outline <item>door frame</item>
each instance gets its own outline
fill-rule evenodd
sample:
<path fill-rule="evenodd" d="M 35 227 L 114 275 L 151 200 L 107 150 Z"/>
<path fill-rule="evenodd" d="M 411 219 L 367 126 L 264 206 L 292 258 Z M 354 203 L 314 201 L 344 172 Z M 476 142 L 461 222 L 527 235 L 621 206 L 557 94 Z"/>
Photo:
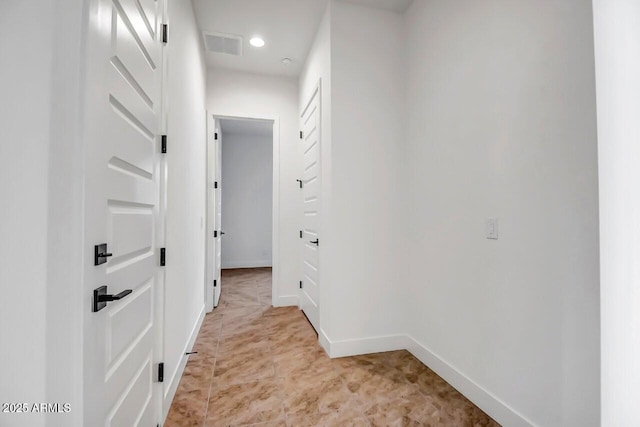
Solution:
<path fill-rule="evenodd" d="M 213 228 L 209 225 L 216 220 L 215 215 L 215 211 L 211 212 L 210 206 L 212 197 L 209 179 L 211 175 L 216 176 L 216 172 L 211 170 L 217 166 L 217 150 L 215 146 L 216 142 L 214 135 L 218 132 L 217 123 L 218 119 L 207 111 L 205 119 L 206 123 L 206 136 L 205 140 L 206 148 L 205 166 L 206 174 L 205 197 L 205 240 L 204 244 L 205 260 L 204 290 L 205 298 L 205 312 L 211 312 L 215 307 L 215 290 L 211 281 L 216 279 L 209 275 L 211 269 L 216 269 L 216 251 L 218 243 L 214 240 L 213 245 L 209 246 L 209 239 L 212 239 Z M 213 198 L 214 202 L 213 209 L 216 207 L 215 198 Z M 211 150 L 216 150 L 212 157 Z"/>
<path fill-rule="evenodd" d="M 166 324 L 165 298 L 167 286 L 166 269 L 158 266 L 156 275 L 157 279 L 156 290 L 154 297 L 155 340 L 154 345 L 154 366 L 165 360 Z M 156 248 L 167 248 L 167 230 L 169 167 L 169 156 L 161 154 L 161 146 L 157 148 L 158 158 L 157 169 L 153 172 L 159 175 L 158 213 L 155 226 Z M 169 79 L 168 75 L 170 54 L 171 50 L 166 44 L 161 43 L 161 69 L 159 135 L 168 135 L 169 128 L 168 117 L 168 109 L 169 105 L 168 88 Z M 164 424 L 172 403 L 167 404 L 167 396 L 176 393 L 171 382 L 158 382 L 154 384 L 158 391 L 155 399 L 159 399 L 156 406 L 159 412 L 160 425 Z M 170 25 L 169 8 L 169 0 L 164 0 L 158 7 L 163 8 L 159 12 L 161 24 Z M 161 140 L 156 142 L 161 145 Z"/>
<path fill-rule="evenodd" d="M 215 291 L 212 284 L 208 283 L 210 279 L 209 272 L 212 262 L 215 269 L 215 261 L 210 261 L 211 257 L 215 255 L 215 241 L 212 249 L 209 248 L 209 239 L 211 238 L 210 221 L 211 212 L 209 207 L 211 198 L 210 191 L 210 169 L 212 166 L 209 160 L 211 147 L 212 135 L 216 131 L 215 126 L 215 119 L 209 113 L 207 109 L 205 112 L 205 124 L 206 134 L 204 144 L 205 142 L 205 204 L 204 227 L 205 232 L 204 247 L 205 258 L 204 267 L 204 290 L 205 312 L 209 314 L 215 307 Z"/>
<path fill-rule="evenodd" d="M 46 296 L 48 309 L 45 315 L 46 345 L 47 356 L 44 360 L 42 383 L 45 387 L 44 392 L 45 400 L 51 402 L 62 401 L 70 403 L 72 410 L 69 414 L 58 414 L 60 422 L 71 427 L 82 427 L 84 415 L 83 380 L 84 312 L 86 302 L 83 297 L 84 281 L 84 263 L 90 259 L 84 247 L 84 219 L 85 145 L 82 137 L 84 126 L 83 104 L 86 88 L 83 84 L 86 66 L 86 45 L 90 7 L 85 0 L 70 0 L 64 7 L 56 8 L 51 18 L 54 41 L 52 48 L 53 67 L 50 99 L 57 99 L 56 108 L 51 108 L 51 129 L 48 141 L 42 141 L 49 151 L 47 231 Z"/>
<path fill-rule="evenodd" d="M 272 143 L 272 237 L 272 305 L 276 306 L 279 299 L 280 267 L 279 251 L 280 243 L 280 190 L 279 186 L 280 182 L 280 120 L 278 115 L 237 115 L 213 112 L 209 108 L 207 111 L 207 124 L 211 123 L 215 120 L 227 119 L 236 120 L 265 120 L 273 122 Z M 207 271 L 205 271 L 205 281 L 206 311 L 210 313 L 213 309 L 213 285 L 206 282 Z M 208 134 L 206 140 L 208 145 L 212 134 L 216 130 L 207 128 Z M 206 256 L 205 268 L 208 269 L 208 260 L 215 254 L 210 254 L 207 249 Z M 207 208 L 206 217 L 208 222 L 210 212 L 207 202 Z M 207 174 L 211 165 L 210 165 L 207 157 Z"/>

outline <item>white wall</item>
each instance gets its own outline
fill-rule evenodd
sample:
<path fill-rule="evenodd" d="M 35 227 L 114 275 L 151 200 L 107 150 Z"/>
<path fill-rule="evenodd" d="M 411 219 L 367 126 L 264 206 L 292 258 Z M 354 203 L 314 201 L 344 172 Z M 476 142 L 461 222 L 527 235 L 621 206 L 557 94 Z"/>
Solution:
<path fill-rule="evenodd" d="M 272 135 L 231 134 L 227 132 L 222 136 L 222 176 L 220 185 L 222 193 L 222 229 L 225 233 L 222 248 L 222 268 L 238 268 L 267 267 L 272 265 L 272 242 L 273 160 Z"/>
<path fill-rule="evenodd" d="M 398 161 L 404 138 L 405 78 L 403 19 L 401 14 L 335 1 L 331 6 L 331 155 L 329 188 L 331 209 L 328 228 L 322 230 L 321 242 L 325 242 L 329 233 L 331 247 L 323 245 L 322 286 L 331 282 L 329 338 L 332 342 L 332 355 L 339 355 L 340 341 L 374 339 L 403 332 L 401 323 L 404 313 L 399 303 L 396 254 L 396 239 L 405 237 L 398 233 L 399 221 L 395 214 L 400 192 L 409 189 L 397 181 L 397 171 L 404 166 Z"/>
<path fill-rule="evenodd" d="M 640 37 L 640 2 L 629 0 L 595 0 L 594 7 L 598 128 L 600 203 L 602 370 L 602 427 L 640 425 L 640 414 L 637 407 L 640 400 L 640 325 L 640 260 L 637 255 L 640 250 L 639 202 L 640 178 L 638 163 L 640 156 Z"/>
<path fill-rule="evenodd" d="M 82 215 L 81 180 L 82 147 L 79 138 L 79 94 L 83 9 L 82 0 L 68 1 L 46 1 L 36 4 L 14 1 L 0 3 L 0 53 L 10 66 L 0 68 L 0 126 L 3 130 L 0 146 L 1 159 L 0 212 L 0 257 L 0 291 L 3 295 L 0 310 L 0 402 L 69 402 L 74 410 L 69 414 L 0 414 L 0 424 L 4 426 L 80 426 L 82 417 L 81 374 L 81 354 L 69 350 L 78 347 L 82 335 L 81 306 Z"/>
<path fill-rule="evenodd" d="M 504 425 L 597 425 L 599 417 L 599 350 L 598 211 L 593 40 L 590 3 L 582 1 L 459 2 L 415 1 L 403 18 L 394 14 L 331 1 L 300 79 L 301 107 L 320 77 L 323 85 L 322 161 L 321 340 L 332 356 L 402 348 L 410 350 Z M 486 218 L 499 218 L 499 241 L 484 238 Z"/>
<path fill-rule="evenodd" d="M 276 252 L 272 254 L 274 260 L 278 257 L 280 261 L 279 269 L 274 263 L 273 278 L 275 286 L 274 293 L 276 305 L 296 305 L 298 301 L 298 286 L 300 267 L 298 260 L 299 244 L 298 231 L 300 227 L 300 196 L 296 180 L 301 173 L 300 166 L 298 107 L 298 92 L 295 80 L 222 70 L 209 70 L 207 82 L 207 107 L 210 114 L 222 116 L 264 118 L 277 119 L 279 126 L 279 151 L 274 146 L 274 166 L 279 174 L 279 185 L 273 188 L 275 199 L 280 201 L 279 218 L 275 218 L 279 225 L 279 246 Z"/>
<path fill-rule="evenodd" d="M 590 1 L 459 1 L 415 1 L 406 15 L 408 58 L 408 145 L 402 162 L 407 199 L 404 226 L 397 231 L 407 237 L 406 258 L 408 296 L 405 302 L 410 335 L 422 346 L 420 351 L 448 367 L 440 372 L 504 425 L 534 424 L 544 426 L 596 426 L 599 420 L 599 334 L 598 197 L 592 17 Z M 491 216 L 499 219 L 499 240 L 486 240 L 484 221 Z"/>
<path fill-rule="evenodd" d="M 0 127 L 3 131 L 0 146 L 0 198 L 2 205 L 0 209 L 0 236 L 0 288 L 3 295 L 0 302 L 0 402 L 35 402 L 46 401 L 45 389 L 46 357 L 46 298 L 48 186 L 48 179 L 51 115 L 53 55 L 51 51 L 52 43 L 46 43 L 55 31 L 50 17 L 54 12 L 54 0 L 35 3 L 12 1 L 0 5 L 0 52 L 6 65 L 0 68 Z M 10 426 L 26 425 L 43 426 L 45 417 L 41 415 L 6 414 L 0 412 L 0 424 Z"/>
<path fill-rule="evenodd" d="M 71 413 L 52 415 L 47 421 L 47 426 L 82 426 L 83 415 L 82 370 L 82 352 L 69 350 L 82 348 L 84 307 L 86 303 L 83 298 L 83 280 L 85 253 L 83 242 L 83 188 L 84 142 L 81 137 L 82 117 L 81 97 L 82 91 L 82 67 L 86 27 L 84 25 L 88 11 L 83 0 L 56 0 L 55 14 L 46 17 L 55 24 L 55 34 L 52 38 L 54 61 L 53 65 L 51 110 L 51 144 L 49 152 L 47 278 L 46 291 L 47 311 L 46 402 L 69 402 L 73 408 Z"/>
<path fill-rule="evenodd" d="M 302 109 L 320 78 L 322 91 L 321 120 L 321 158 L 322 162 L 320 280 L 320 341 L 332 357 L 351 354 L 400 348 L 404 346 L 404 315 L 400 299 L 403 293 L 398 280 L 398 241 L 404 237 L 398 231 L 397 213 L 400 190 L 398 178 L 400 151 L 404 137 L 405 71 L 403 19 L 400 14 L 339 2 L 330 2 L 299 80 Z"/>
<path fill-rule="evenodd" d="M 167 119 L 168 151 L 166 157 L 168 166 L 167 211 L 167 257 L 164 325 L 165 329 L 164 356 L 167 399 L 164 404 L 167 411 L 172 397 L 171 392 L 179 380 L 180 370 L 186 360 L 184 354 L 204 309 L 205 299 L 204 259 L 205 239 L 204 228 L 206 187 L 206 112 L 205 108 L 206 76 L 201 35 L 197 28 L 191 2 L 182 0 L 169 0 L 170 40 L 167 46 L 167 81 L 168 115 Z"/>

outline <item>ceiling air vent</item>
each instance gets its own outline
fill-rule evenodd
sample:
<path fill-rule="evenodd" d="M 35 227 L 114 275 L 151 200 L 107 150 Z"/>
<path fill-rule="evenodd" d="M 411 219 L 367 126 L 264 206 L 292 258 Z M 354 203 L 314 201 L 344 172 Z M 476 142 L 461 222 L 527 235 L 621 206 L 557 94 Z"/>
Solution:
<path fill-rule="evenodd" d="M 206 50 L 215 53 L 222 53 L 237 56 L 242 56 L 243 37 L 227 34 L 203 32 L 204 39 Z"/>

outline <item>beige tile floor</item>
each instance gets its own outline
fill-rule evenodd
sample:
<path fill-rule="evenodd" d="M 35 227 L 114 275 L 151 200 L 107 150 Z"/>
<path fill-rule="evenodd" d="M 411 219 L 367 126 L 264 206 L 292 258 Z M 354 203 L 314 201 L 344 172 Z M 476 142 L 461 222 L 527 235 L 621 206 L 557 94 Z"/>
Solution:
<path fill-rule="evenodd" d="M 295 307 L 271 308 L 271 269 L 240 269 L 223 271 L 223 292 L 219 306 L 205 318 L 194 349 L 198 354 L 190 357 L 168 416 L 165 426 L 261 426 L 265 427 L 286 426 L 294 427 L 313 426 L 499 426 L 494 421 L 405 350 L 330 360 L 317 343 L 317 336 L 302 313 Z"/>

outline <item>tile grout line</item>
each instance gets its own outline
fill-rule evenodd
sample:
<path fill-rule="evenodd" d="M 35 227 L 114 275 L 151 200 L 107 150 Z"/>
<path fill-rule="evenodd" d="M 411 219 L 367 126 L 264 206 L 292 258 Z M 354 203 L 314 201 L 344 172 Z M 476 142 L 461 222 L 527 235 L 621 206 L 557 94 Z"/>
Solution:
<path fill-rule="evenodd" d="M 209 390 L 206 403 L 205 412 L 205 416 L 203 422 L 203 427 L 206 427 L 208 415 L 209 406 L 213 385 L 215 374 L 215 370 L 217 363 L 219 355 L 220 342 L 222 337 L 222 329 L 224 324 L 222 320 L 225 314 L 223 313 L 220 320 L 220 327 L 219 334 L 216 340 L 215 350 L 214 355 L 214 363 L 212 367 L 209 384 Z"/>
<path fill-rule="evenodd" d="M 208 416 L 209 404 L 211 398 L 211 394 L 213 385 L 213 380 L 214 376 L 215 366 L 217 363 L 217 359 L 214 359 L 214 365 L 212 369 L 211 376 L 209 384 L 209 391 L 207 397 L 206 405 L 205 410 L 205 414 L 203 422 L 203 427 L 206 427 L 207 420 Z"/>

